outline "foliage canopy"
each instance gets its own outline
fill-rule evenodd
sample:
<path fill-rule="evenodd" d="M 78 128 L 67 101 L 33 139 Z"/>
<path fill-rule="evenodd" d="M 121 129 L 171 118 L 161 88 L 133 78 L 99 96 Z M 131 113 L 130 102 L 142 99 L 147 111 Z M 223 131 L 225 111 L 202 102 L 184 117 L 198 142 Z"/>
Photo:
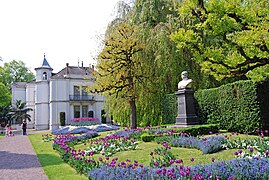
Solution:
<path fill-rule="evenodd" d="M 235 77 L 245 78 L 249 77 L 255 80 L 261 80 L 269 75 L 269 48 L 269 33 L 268 29 L 269 25 L 269 2 L 265 0 L 212 0 L 208 1 L 204 0 L 186 0 L 179 4 L 178 12 L 181 20 L 184 26 L 178 29 L 177 32 L 173 33 L 172 38 L 177 44 L 177 49 L 183 49 L 185 48 L 191 51 L 193 55 L 192 59 L 200 63 L 203 71 L 212 75 L 217 79 L 220 80 L 224 78 Z"/>

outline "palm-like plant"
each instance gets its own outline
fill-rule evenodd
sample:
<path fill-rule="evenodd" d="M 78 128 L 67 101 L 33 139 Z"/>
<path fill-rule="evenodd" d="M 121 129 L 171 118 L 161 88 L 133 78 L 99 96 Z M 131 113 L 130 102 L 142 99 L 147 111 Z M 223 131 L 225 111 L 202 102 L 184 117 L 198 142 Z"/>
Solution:
<path fill-rule="evenodd" d="M 33 109 L 31 108 L 27 108 L 26 106 L 26 102 L 24 102 L 21 100 L 16 100 L 15 106 L 10 108 L 12 109 L 11 110 L 9 114 L 11 119 L 15 121 L 17 123 L 21 124 L 23 120 L 26 120 L 31 121 L 31 116 L 26 112 L 33 111 Z"/>
<path fill-rule="evenodd" d="M 3 123 L 5 126 L 7 123 L 11 123 L 9 121 L 9 115 L 8 115 L 10 111 L 10 106 L 0 106 L 0 123 Z"/>

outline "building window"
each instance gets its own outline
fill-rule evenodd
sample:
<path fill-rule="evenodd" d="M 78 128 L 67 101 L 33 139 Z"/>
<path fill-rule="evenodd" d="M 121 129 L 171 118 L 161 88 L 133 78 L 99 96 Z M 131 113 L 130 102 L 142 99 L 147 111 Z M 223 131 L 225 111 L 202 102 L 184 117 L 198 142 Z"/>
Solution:
<path fill-rule="evenodd" d="M 101 110 L 101 115 L 102 121 L 101 119 L 102 123 L 106 123 L 106 114 L 105 110 Z"/>
<path fill-rule="evenodd" d="M 88 117 L 89 117 L 93 118 L 94 116 L 94 112 L 92 110 L 88 112 Z"/>
<path fill-rule="evenodd" d="M 48 73 L 44 72 L 42 78 L 43 80 L 47 80 L 47 74 Z"/>
<path fill-rule="evenodd" d="M 88 106 L 82 106 L 82 117 L 87 117 Z"/>
<path fill-rule="evenodd" d="M 74 118 L 80 118 L 80 106 L 74 106 Z"/>
<path fill-rule="evenodd" d="M 87 96 L 88 94 L 87 90 L 87 86 L 82 86 L 82 94 L 83 96 Z"/>
<path fill-rule="evenodd" d="M 79 86 L 74 86 L 74 100 L 79 100 L 80 98 L 80 91 Z"/>

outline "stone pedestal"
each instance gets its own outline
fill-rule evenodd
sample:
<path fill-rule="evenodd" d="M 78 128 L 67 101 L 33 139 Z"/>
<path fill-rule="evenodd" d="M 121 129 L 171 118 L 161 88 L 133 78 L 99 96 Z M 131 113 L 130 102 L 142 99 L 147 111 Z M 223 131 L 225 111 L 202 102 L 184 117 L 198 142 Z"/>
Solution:
<path fill-rule="evenodd" d="M 178 114 L 176 118 L 176 126 L 185 127 L 186 127 L 189 125 L 198 125 L 199 123 L 199 118 L 196 116 L 194 104 L 194 93 L 192 89 L 188 88 L 184 89 L 182 89 L 178 90 L 175 94 L 177 95 L 178 99 Z"/>

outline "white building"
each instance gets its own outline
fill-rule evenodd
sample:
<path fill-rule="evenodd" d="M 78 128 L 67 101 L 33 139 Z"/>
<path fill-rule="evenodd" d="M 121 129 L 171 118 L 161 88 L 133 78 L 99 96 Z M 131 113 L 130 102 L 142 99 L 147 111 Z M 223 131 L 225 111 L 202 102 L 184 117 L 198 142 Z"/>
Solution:
<path fill-rule="evenodd" d="M 106 123 L 105 113 L 103 109 L 104 103 L 104 97 L 97 94 L 91 94 L 86 91 L 87 86 L 93 85 L 94 78 L 92 74 L 94 67 L 70 66 L 67 63 L 65 68 L 55 74 L 51 72 L 54 70 L 51 68 L 44 55 L 44 59 L 41 67 L 35 68 L 36 74 L 36 81 L 28 83 L 24 82 L 17 82 L 12 85 L 12 105 L 14 105 L 16 100 L 21 100 L 26 102 L 27 107 L 34 109 L 34 111 L 29 111 L 32 121 L 28 123 L 28 128 L 35 128 L 38 130 L 44 130 L 48 129 L 53 130 L 58 128 L 60 124 L 60 113 L 65 115 L 66 124 L 70 124 L 70 119 L 82 117 L 91 117 L 98 118 L 101 123 Z"/>

